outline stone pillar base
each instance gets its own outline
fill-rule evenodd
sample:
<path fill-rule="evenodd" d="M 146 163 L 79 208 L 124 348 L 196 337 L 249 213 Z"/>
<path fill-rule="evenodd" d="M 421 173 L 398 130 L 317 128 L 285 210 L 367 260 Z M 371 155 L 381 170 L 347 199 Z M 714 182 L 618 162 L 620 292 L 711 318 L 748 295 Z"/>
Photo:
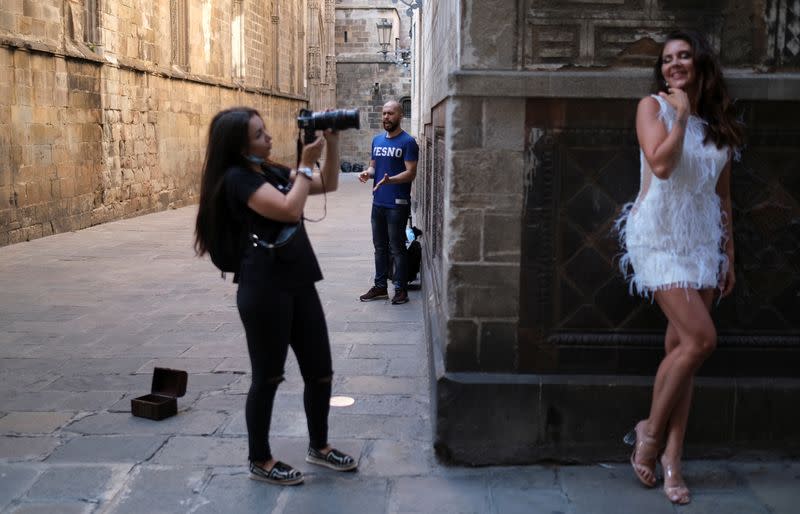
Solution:
<path fill-rule="evenodd" d="M 648 413 L 653 378 L 630 376 L 482 374 L 478 373 L 435 373 L 431 379 L 435 450 L 441 461 L 458 465 L 498 465 L 525 464 L 546 461 L 573 463 L 626 460 L 631 449 L 622 443 L 623 435 Z M 797 457 L 800 453 L 800 413 L 792 406 L 800 404 L 800 379 L 718 378 L 697 377 L 684 457 L 692 459 L 766 454 L 773 457 Z"/>

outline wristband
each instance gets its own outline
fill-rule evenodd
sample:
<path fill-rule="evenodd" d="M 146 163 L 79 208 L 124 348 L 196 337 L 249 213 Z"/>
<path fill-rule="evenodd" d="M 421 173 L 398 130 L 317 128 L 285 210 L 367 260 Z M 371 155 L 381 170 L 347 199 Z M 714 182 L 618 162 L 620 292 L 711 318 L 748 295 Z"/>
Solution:
<path fill-rule="evenodd" d="M 298 175 L 301 175 L 310 180 L 313 180 L 313 172 L 311 168 L 307 167 L 298 167 L 297 170 Z"/>

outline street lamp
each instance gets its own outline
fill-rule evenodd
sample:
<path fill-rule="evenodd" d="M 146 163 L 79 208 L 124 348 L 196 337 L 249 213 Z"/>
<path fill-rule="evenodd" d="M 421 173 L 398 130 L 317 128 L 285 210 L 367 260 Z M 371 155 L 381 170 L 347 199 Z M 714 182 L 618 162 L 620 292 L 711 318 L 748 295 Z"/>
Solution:
<path fill-rule="evenodd" d="M 381 18 L 381 20 L 377 23 L 378 39 L 381 48 L 382 49 L 378 52 L 383 54 L 384 60 L 386 60 L 392 32 L 392 22 L 385 18 Z"/>
<path fill-rule="evenodd" d="M 392 22 L 386 18 L 382 18 L 377 24 L 378 39 L 381 49 L 378 53 L 382 53 L 384 61 L 388 61 L 387 55 L 391 52 L 389 49 L 393 26 Z M 394 58 L 392 59 L 396 65 L 408 68 L 411 58 L 411 50 L 399 47 L 397 38 L 395 41 Z"/>
<path fill-rule="evenodd" d="M 400 0 L 403 4 L 407 6 L 406 14 L 410 17 L 414 9 L 418 9 L 422 7 L 423 0 Z M 392 0 L 392 3 L 396 4 L 399 0 Z"/>

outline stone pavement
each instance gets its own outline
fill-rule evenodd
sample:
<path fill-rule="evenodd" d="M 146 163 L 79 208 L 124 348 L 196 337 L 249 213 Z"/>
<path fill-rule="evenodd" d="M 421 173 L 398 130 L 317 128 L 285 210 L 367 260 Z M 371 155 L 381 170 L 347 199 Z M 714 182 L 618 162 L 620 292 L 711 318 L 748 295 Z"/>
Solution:
<path fill-rule="evenodd" d="M 420 291 L 411 291 L 411 303 L 394 307 L 386 301 L 361 303 L 356 298 L 371 285 L 372 257 L 369 224 L 369 191 L 351 175 L 344 175 L 340 192 L 328 196 L 328 218 L 308 227 L 326 279 L 318 285 L 330 327 L 335 371 L 334 394 L 355 398 L 353 406 L 331 408 L 331 442 L 359 457 L 360 467 L 357 473 L 340 474 L 305 464 L 306 431 L 302 403 L 302 382 L 292 357 L 276 401 L 271 438 L 275 455 L 306 472 L 306 484 L 288 489 L 247 480 L 243 404 L 249 382 L 247 353 L 236 310 L 234 285 L 221 279 L 208 260 L 195 259 L 191 247 L 195 208 L 191 207 L 158 213 L 0 248 L 0 511 L 20 513 L 213 513 L 247 512 L 304 513 L 621 513 L 634 512 L 800 513 L 800 462 L 783 461 L 688 461 L 685 474 L 694 488 L 694 501 L 689 507 L 673 508 L 658 490 L 641 489 L 625 462 L 580 466 L 547 465 L 522 467 L 454 468 L 439 464 L 433 455 L 429 410 L 427 354 L 422 332 Z M 148 393 L 154 365 L 189 371 L 187 395 L 178 401 L 179 415 L 159 422 L 130 416 L 130 398 Z M 310 217 L 322 215 L 322 199 L 316 197 L 305 213 Z"/>

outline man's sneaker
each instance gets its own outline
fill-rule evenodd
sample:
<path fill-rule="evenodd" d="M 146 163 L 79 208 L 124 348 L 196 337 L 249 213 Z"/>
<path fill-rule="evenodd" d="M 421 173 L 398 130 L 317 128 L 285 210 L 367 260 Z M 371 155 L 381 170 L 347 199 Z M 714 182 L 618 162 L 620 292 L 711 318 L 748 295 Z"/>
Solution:
<path fill-rule="evenodd" d="M 250 478 L 278 485 L 296 485 L 302 483 L 304 479 L 302 472 L 278 460 L 273 467 L 268 471 L 250 461 Z"/>
<path fill-rule="evenodd" d="M 393 297 L 391 303 L 394 305 L 407 303 L 409 300 L 407 292 L 405 289 L 396 289 Z"/>
<path fill-rule="evenodd" d="M 322 466 L 338 471 L 348 471 L 353 470 L 357 467 L 357 463 L 354 458 L 335 449 L 331 449 L 326 455 L 313 448 L 309 447 L 305 460 L 310 463 Z"/>
<path fill-rule="evenodd" d="M 388 292 L 386 287 L 373 286 L 369 291 L 364 294 L 360 296 L 360 301 L 365 302 L 380 299 L 388 299 Z"/>

